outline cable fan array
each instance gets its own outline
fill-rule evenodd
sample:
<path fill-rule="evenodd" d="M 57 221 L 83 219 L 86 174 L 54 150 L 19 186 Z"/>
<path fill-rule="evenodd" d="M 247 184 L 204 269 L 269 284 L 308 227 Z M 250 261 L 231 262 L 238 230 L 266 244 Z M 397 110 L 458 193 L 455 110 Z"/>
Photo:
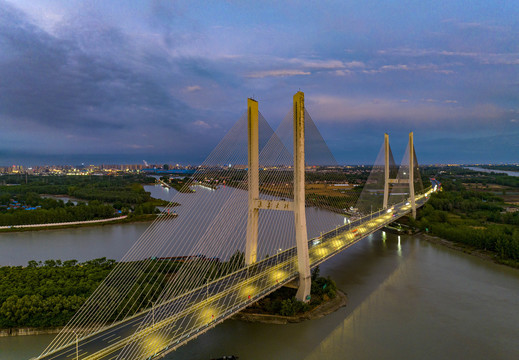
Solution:
<path fill-rule="evenodd" d="M 383 209 L 383 203 L 385 179 L 385 154 L 384 143 L 382 145 L 375 162 L 362 190 L 354 209 L 361 215 L 365 215 Z M 409 189 L 409 182 L 410 177 L 409 164 L 410 149 L 408 144 L 400 165 L 396 165 L 392 151 L 388 144 L 389 179 L 395 180 L 394 183 L 389 184 L 389 194 L 388 205 L 389 207 L 393 205 L 406 200 L 410 198 Z M 423 184 L 416 155 L 413 147 L 414 162 L 413 171 L 414 186 L 415 194 L 420 194 L 424 192 Z"/>
<path fill-rule="evenodd" d="M 244 306 L 251 301 L 251 295 L 271 288 L 270 280 L 287 279 L 286 274 L 297 273 L 296 263 L 288 258 L 293 255 L 295 229 L 293 212 L 262 210 L 259 217 L 258 262 L 246 268 L 244 264 L 245 235 L 247 226 L 247 117 L 244 113 L 179 192 L 175 194 L 160 216 L 152 223 L 70 321 L 45 350 L 41 357 L 75 342 L 86 343 L 107 329 L 128 327 L 127 341 L 120 345 L 118 359 L 136 359 L 149 357 L 158 348 L 182 341 L 184 336 L 237 307 Z M 292 112 L 289 112 L 275 133 L 263 116 L 259 115 L 260 171 L 260 199 L 293 199 Z M 331 194 L 311 190 L 306 197 L 308 239 L 345 223 L 342 209 L 357 201 L 358 192 Z M 305 129 L 306 165 L 309 170 L 320 170 L 323 175 L 313 176 L 315 183 L 326 184 L 332 181 L 327 176 L 337 164 L 309 114 L 305 111 Z M 269 274 L 270 277 L 261 277 L 257 274 Z"/>

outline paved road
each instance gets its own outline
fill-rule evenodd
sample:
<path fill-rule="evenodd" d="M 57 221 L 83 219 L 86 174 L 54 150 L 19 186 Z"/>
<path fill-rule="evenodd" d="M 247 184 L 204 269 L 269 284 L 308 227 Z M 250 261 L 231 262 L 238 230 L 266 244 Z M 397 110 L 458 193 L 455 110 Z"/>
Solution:
<path fill-rule="evenodd" d="M 20 225 L 0 226 L 0 229 L 21 228 L 42 227 L 64 226 L 73 225 L 87 224 L 96 223 L 111 222 L 109 221 L 121 220 L 127 218 L 127 215 L 126 215 L 118 217 L 105 219 L 94 220 L 82 221 L 69 222 L 53 223 L 40 224 L 22 225 Z"/>

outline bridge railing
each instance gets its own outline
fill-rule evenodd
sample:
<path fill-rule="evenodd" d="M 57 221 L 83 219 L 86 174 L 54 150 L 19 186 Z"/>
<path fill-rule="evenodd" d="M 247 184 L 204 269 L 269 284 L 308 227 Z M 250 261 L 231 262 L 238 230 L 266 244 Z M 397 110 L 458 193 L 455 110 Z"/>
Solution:
<path fill-rule="evenodd" d="M 388 212 L 388 209 L 381 209 L 377 211 L 364 216 L 346 224 L 339 226 L 334 229 L 329 231 L 322 234 L 318 237 L 310 239 L 308 244 L 310 244 L 317 239 L 325 240 L 335 236 L 354 227 L 358 226 L 367 221 L 380 216 Z M 427 196 L 432 190 L 432 185 L 431 187 L 426 188 L 422 194 L 418 195 L 416 200 L 417 202 L 425 196 Z M 391 208 L 399 207 L 408 202 L 409 201 L 405 200 L 399 203 L 393 204 Z"/>

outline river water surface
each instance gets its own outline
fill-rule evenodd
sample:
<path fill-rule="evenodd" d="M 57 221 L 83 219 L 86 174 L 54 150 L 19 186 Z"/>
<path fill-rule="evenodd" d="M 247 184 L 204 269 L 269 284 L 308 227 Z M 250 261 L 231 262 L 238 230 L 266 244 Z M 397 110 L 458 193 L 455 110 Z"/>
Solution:
<path fill-rule="evenodd" d="M 165 359 L 190 359 L 205 360 L 224 355 L 236 354 L 241 360 L 290 359 L 322 360 L 327 359 L 519 359 L 519 271 L 496 264 L 427 242 L 420 236 L 400 236 L 378 232 L 321 265 L 321 273 L 332 277 L 349 298 L 347 306 L 324 318 L 295 324 L 283 325 L 258 324 L 229 320 L 169 355 Z M 18 241 L 23 242 L 27 256 L 38 260 L 51 239 L 72 236 L 76 246 L 88 241 L 91 247 L 99 248 L 99 255 L 103 256 L 119 247 L 122 255 L 145 228 L 147 224 L 126 224 L 98 227 L 38 232 L 47 236 L 42 240 L 30 233 L 19 233 Z M 38 355 L 55 335 L 0 337 L 0 360 L 26 359 Z M 0 234 L 0 262 L 7 266 L 5 252 L 10 247 L 4 244 L 4 234 Z M 107 240 L 108 234 L 125 239 Z M 109 250 L 104 245 L 108 240 L 114 249 Z M 92 249 L 87 256 L 98 254 Z M 16 246 L 9 237 L 10 246 Z"/>
<path fill-rule="evenodd" d="M 506 174 L 510 176 L 514 176 L 517 177 L 519 176 L 519 172 L 515 171 L 508 171 L 493 169 L 489 169 L 478 167 L 472 167 L 468 166 L 470 167 L 465 167 L 466 169 L 470 169 L 470 170 L 483 172 L 492 173 L 492 172 L 497 173 L 501 173 Z"/>

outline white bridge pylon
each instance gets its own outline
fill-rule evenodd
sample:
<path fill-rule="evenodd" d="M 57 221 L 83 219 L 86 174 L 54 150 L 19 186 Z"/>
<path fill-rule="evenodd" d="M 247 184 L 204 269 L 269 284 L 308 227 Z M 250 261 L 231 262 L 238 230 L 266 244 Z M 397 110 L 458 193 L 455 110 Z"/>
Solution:
<path fill-rule="evenodd" d="M 413 132 L 409 132 L 409 139 L 408 147 L 409 151 L 409 175 L 407 179 L 397 178 L 390 178 L 390 154 L 391 152 L 389 144 L 389 136 L 386 132 L 384 136 L 384 185 L 383 206 L 384 210 L 388 208 L 388 202 L 391 184 L 403 184 L 407 183 L 409 186 L 410 203 L 412 211 L 413 218 L 416 219 L 416 208 L 415 197 L 414 180 L 415 154 L 413 139 Z"/>
<path fill-rule="evenodd" d="M 279 200 L 260 200 L 259 195 L 259 140 L 258 117 L 258 102 L 252 99 L 248 99 L 247 109 L 248 123 L 248 212 L 245 259 L 246 265 L 253 265 L 257 260 L 258 234 L 258 226 L 259 210 L 278 210 L 294 212 L 295 235 L 298 262 L 299 286 L 296 296 L 298 300 L 306 302 L 310 300 L 311 279 L 305 206 L 305 117 L 304 92 L 297 92 L 293 98 L 294 155 L 294 187 L 294 202 Z"/>

